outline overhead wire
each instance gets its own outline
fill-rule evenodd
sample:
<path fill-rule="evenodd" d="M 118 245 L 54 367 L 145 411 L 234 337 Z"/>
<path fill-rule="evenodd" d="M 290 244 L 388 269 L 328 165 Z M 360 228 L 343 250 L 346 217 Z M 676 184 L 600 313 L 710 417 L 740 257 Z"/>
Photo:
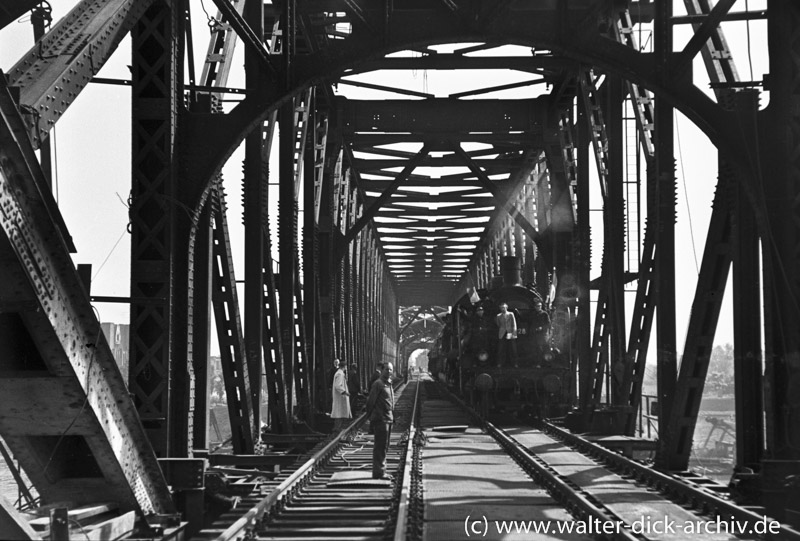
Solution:
<path fill-rule="evenodd" d="M 50 137 L 53 151 L 52 170 L 52 190 L 57 203 L 59 200 L 58 163 L 58 156 L 56 134 L 56 127 L 54 126 L 51 131 Z"/>
<path fill-rule="evenodd" d="M 85 396 L 82 404 L 80 408 L 66 428 L 62 431 L 52 450 L 49 458 L 41 474 L 45 476 L 63 440 L 69 431 L 74 425 L 83 413 L 88 404 L 90 395 L 91 373 L 95 360 L 97 347 L 102 331 L 102 327 L 98 324 L 97 334 L 93 344 L 85 344 L 85 347 L 91 350 L 88 366 L 86 373 Z M 100 320 L 100 314 L 96 307 L 92 306 L 92 309 L 95 313 L 98 323 Z"/>
<path fill-rule="evenodd" d="M 746 21 L 747 45 L 748 60 L 749 64 L 750 77 L 750 81 L 754 81 L 753 69 L 751 49 L 750 19 L 748 18 Z M 749 13 L 749 0 L 745 0 L 745 11 Z"/>
<path fill-rule="evenodd" d="M 109 252 L 92 277 L 92 280 L 95 280 L 113 253 L 120 242 L 128 231 L 126 226 L 121 235 L 114 244 Z"/>
<path fill-rule="evenodd" d="M 126 226 L 123 232 L 114 244 L 92 277 L 92 280 L 95 280 L 121 241 L 125 234 L 131 232 L 130 225 L 130 221 Z M 130 198 L 128 203 L 122 200 L 121 196 L 117 192 L 116 194 L 121 203 L 130 211 Z"/>
<path fill-rule="evenodd" d="M 697 275 L 699 275 L 699 266 L 692 218 L 691 207 L 688 196 L 688 190 L 686 182 L 686 176 L 684 166 L 684 162 L 682 154 L 682 150 L 677 112 L 673 109 L 673 113 L 675 124 L 676 140 L 678 148 L 679 161 L 681 172 L 684 196 L 686 202 L 689 228 L 692 247 L 692 251 Z"/>

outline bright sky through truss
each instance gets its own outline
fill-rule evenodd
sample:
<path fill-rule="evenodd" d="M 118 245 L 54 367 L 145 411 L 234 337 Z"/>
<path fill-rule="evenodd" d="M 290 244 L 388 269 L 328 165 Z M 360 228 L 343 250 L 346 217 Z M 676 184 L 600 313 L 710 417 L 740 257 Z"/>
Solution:
<path fill-rule="evenodd" d="M 130 186 L 130 88 L 120 86 L 90 85 L 77 99 L 57 125 L 54 136 L 57 168 L 57 199 L 79 252 L 74 256 L 75 263 L 91 263 L 93 267 L 92 293 L 98 295 L 129 296 L 130 242 L 126 204 Z M 696 268 L 691 246 L 696 245 L 697 259 L 702 253 L 717 173 L 716 150 L 695 126 L 678 113 L 676 117 L 676 150 L 678 185 L 677 245 L 681 247 L 677 264 L 679 345 L 688 318 L 696 282 Z M 348 75 L 349 79 L 402 88 L 443 97 L 487 86 L 485 81 L 490 80 L 492 86 L 536 79 L 535 75 L 500 70 L 462 71 L 411 70 Z M 754 21 L 748 24 L 744 22 L 723 22 L 723 28 L 742 80 L 761 80 L 767 70 L 766 21 Z M 235 152 L 224 169 L 235 269 L 242 278 L 241 165 L 243 152 Z M 0 68 L 6 71 L 33 45 L 31 25 L 23 20 L 0 30 Z M 200 72 L 209 32 L 200 2 L 191 0 L 196 66 Z M 100 72 L 100 77 L 130 79 L 130 39 L 126 38 L 112 58 Z M 338 94 L 365 99 L 396 99 L 398 95 L 340 84 Z M 474 96 L 478 98 L 533 97 L 546 90 L 543 84 Z M 102 320 L 127 323 L 129 317 L 127 305 L 97 304 Z M 716 343 L 732 342 L 729 296 L 727 292 Z M 243 86 L 242 45 L 237 47 L 229 86 Z M 694 67 L 696 85 L 711 94 L 705 70 L 698 54 Z M 51 0 L 55 20 L 63 17 L 76 2 L 72 0 Z M 678 25 L 676 29 L 675 48 L 680 49 L 691 36 L 690 28 Z M 508 47 L 502 54 L 528 55 L 530 50 L 520 47 Z M 749 10 L 766 9 L 766 0 L 750 0 Z M 474 241 L 461 239 L 463 250 L 474 250 Z M 437 46 L 442 53 L 466 44 Z M 387 250 L 404 250 L 402 244 L 385 246 Z M 501 54 L 493 51 L 470 53 L 476 56 Z M 271 200 L 277 200 L 277 186 L 272 186 Z M 675 2 L 676 15 L 682 14 L 680 3 Z M 640 42 L 648 44 L 645 28 Z M 409 194 L 417 189 L 404 188 L 401 193 Z M 601 253 L 600 246 L 594 245 L 593 254 Z M 599 273 L 599 264 L 594 264 L 593 275 Z M 420 54 L 406 51 L 395 56 Z M 768 103 L 768 96 L 763 96 L 762 107 Z M 393 227 L 388 221 L 378 226 Z M 733 9 L 745 9 L 738 2 Z M 448 209 L 441 208 L 442 220 Z M 592 231 L 601 231 L 597 224 Z"/>

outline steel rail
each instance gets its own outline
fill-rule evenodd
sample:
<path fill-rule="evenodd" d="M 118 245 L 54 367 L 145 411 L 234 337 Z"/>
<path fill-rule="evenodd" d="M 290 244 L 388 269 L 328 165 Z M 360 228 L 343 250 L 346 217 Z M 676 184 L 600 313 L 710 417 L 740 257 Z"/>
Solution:
<path fill-rule="evenodd" d="M 699 487 L 690 485 L 685 481 L 656 470 L 619 454 L 598 444 L 584 439 L 546 421 L 542 423 L 545 431 L 558 438 L 572 447 L 584 453 L 601 459 L 612 468 L 635 477 L 674 499 L 679 498 L 683 501 L 689 502 L 695 507 L 720 516 L 729 515 L 741 522 L 761 522 L 765 517 L 754 512 Z M 782 524 L 780 531 L 774 539 L 800 541 L 800 532 Z"/>
<path fill-rule="evenodd" d="M 616 523 L 625 525 L 618 532 L 606 535 L 608 539 L 630 541 L 637 541 L 642 538 L 630 532 L 630 525 L 620 517 L 600 504 L 594 503 L 587 495 L 582 494 L 583 490 L 570 484 L 541 459 L 533 455 L 521 444 L 514 438 L 479 416 L 475 410 L 447 390 L 451 397 L 471 414 L 502 447 L 539 483 L 572 514 L 590 517 L 592 522 L 600 524 Z"/>
<path fill-rule="evenodd" d="M 611 511 L 593 502 L 586 496 L 582 494 L 583 490 L 572 486 L 541 459 L 533 455 L 521 444 L 517 440 L 487 421 L 485 425 L 486 429 L 521 465 L 559 501 L 572 513 L 590 517 L 592 521 L 598 524 L 607 524 L 612 523 L 625 525 L 619 532 L 608 534 L 610 539 L 632 541 L 641 539 L 629 531 L 630 525 Z"/>
<path fill-rule="evenodd" d="M 213 541 L 225 541 L 240 540 L 249 538 L 250 532 L 265 515 L 288 494 L 295 492 L 301 483 L 306 481 L 323 465 L 329 460 L 343 442 L 344 437 L 366 420 L 366 412 L 355 419 L 333 439 L 276 487 L 265 497 L 216 537 Z M 398 390 L 398 399 L 404 391 L 407 384 L 403 384 Z"/>
<path fill-rule="evenodd" d="M 418 374 L 416 380 L 417 383 L 408 434 L 405 456 L 402 481 L 400 485 L 400 497 L 394 534 L 394 541 L 403 541 L 407 538 L 408 524 L 410 515 L 409 508 L 411 497 L 411 481 L 413 465 L 414 445 L 416 433 L 416 426 L 417 410 L 419 402 L 420 383 Z"/>
<path fill-rule="evenodd" d="M 583 453 L 600 459 L 612 469 L 634 477 L 638 480 L 646 483 L 672 499 L 680 499 L 682 503 L 691 503 L 693 508 L 718 516 L 730 516 L 740 522 L 756 523 L 763 520 L 764 516 L 724 499 L 697 486 L 693 486 L 684 480 L 660 472 L 556 426 L 544 421 L 542 425 L 545 432 L 556 437 L 571 447 Z M 514 454 L 519 451 L 521 457 L 530 456 L 530 464 L 537 472 L 541 469 L 543 479 L 549 479 L 552 474 L 543 466 L 518 442 L 490 423 L 482 420 L 473 409 L 451 393 L 452 397 L 484 425 L 493 436 L 500 435 L 509 440 L 509 444 L 516 449 Z M 800 532 L 781 523 L 780 532 L 774 535 L 765 534 L 765 539 L 776 539 L 792 541 L 800 541 Z M 575 490 L 562 481 L 546 486 L 568 495 Z M 583 510 L 582 496 L 575 494 L 579 509 Z M 635 536 L 628 537 L 620 536 L 615 539 L 640 539 Z M 562 482 L 567 488 L 561 486 Z M 590 505 L 595 505 L 587 500 Z"/>

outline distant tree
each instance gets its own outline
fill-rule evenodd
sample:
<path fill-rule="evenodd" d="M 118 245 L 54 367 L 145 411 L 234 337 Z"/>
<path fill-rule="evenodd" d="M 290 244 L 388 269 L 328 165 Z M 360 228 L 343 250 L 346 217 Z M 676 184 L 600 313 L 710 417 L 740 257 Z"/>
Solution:
<path fill-rule="evenodd" d="M 713 348 L 710 358 L 706 383 L 706 388 L 711 391 L 715 391 L 724 394 L 732 393 L 734 390 L 734 352 L 732 344 L 727 343 L 723 345 L 718 345 Z"/>

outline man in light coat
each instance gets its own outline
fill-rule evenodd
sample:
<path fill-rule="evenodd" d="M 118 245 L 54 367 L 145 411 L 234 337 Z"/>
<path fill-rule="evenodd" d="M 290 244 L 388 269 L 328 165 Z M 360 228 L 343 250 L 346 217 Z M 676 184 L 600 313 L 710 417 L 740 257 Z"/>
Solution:
<path fill-rule="evenodd" d="M 500 313 L 497 314 L 496 321 L 498 329 L 498 341 L 497 358 L 496 363 L 498 367 L 511 361 L 517 367 L 517 354 L 516 350 L 517 328 L 516 320 L 514 314 L 508 310 L 508 304 L 503 301 L 500 305 Z"/>
<path fill-rule="evenodd" d="M 346 376 L 343 368 L 339 367 L 334 376 L 332 387 L 332 404 L 331 417 L 334 421 L 334 431 L 340 431 L 345 428 L 348 419 L 352 418 L 349 400 L 349 394 Z"/>

